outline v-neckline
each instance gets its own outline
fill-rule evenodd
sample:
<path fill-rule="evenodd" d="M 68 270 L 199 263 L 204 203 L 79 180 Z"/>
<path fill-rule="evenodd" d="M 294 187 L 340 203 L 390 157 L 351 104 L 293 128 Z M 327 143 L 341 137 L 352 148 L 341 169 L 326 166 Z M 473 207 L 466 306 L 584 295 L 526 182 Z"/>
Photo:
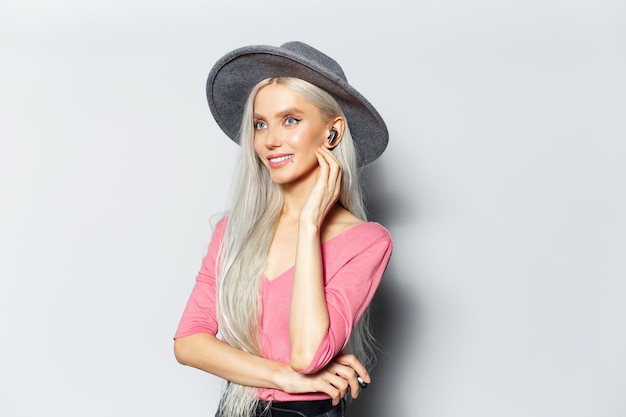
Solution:
<path fill-rule="evenodd" d="M 361 226 L 373 223 L 374 222 L 362 222 L 343 231 L 329 239 L 321 243 L 322 248 L 329 243 L 334 241 L 339 238 L 345 235 L 351 231 Z M 277 275 L 270 280 L 264 272 L 262 275 L 262 279 L 267 282 L 271 283 L 284 276 L 289 272 L 295 268 L 295 263 L 281 273 Z"/>

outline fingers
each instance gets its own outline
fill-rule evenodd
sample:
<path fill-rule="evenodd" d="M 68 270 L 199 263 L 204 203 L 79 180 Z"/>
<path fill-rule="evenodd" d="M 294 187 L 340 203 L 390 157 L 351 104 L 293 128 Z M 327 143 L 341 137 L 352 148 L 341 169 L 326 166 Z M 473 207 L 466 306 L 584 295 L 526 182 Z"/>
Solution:
<path fill-rule="evenodd" d="M 323 146 L 317 149 L 316 154 L 318 161 L 323 172 L 327 175 L 324 176 L 329 179 L 335 180 L 341 177 L 342 168 L 341 164 L 334 154 L 329 150 Z"/>
<path fill-rule="evenodd" d="M 319 165 L 318 177 L 305 206 L 301 214 L 301 218 L 309 219 L 319 226 L 340 197 L 342 169 L 341 165 L 334 155 L 327 149 L 322 147 L 316 150 L 316 155 Z"/>
<path fill-rule="evenodd" d="M 347 394 L 349 389 L 353 399 L 357 398 L 363 386 L 359 380 L 360 377 L 366 383 L 371 383 L 371 378 L 368 372 L 365 368 L 355 356 L 351 354 L 339 355 L 328 365 L 321 371 L 314 375 L 308 376 L 314 385 L 314 391 L 318 392 L 322 392 L 330 396 L 334 405 L 337 405 L 343 397 Z"/>
<path fill-rule="evenodd" d="M 353 369 L 363 380 L 367 384 L 371 383 L 371 376 L 367 370 L 354 355 L 350 354 L 343 354 L 337 356 L 333 361 L 342 365 L 347 366 Z"/>
<path fill-rule="evenodd" d="M 349 386 L 346 380 L 339 376 L 328 372 L 324 372 L 317 379 L 315 386 L 316 392 L 323 392 L 331 397 L 333 405 L 337 405 L 346 394 Z"/>
<path fill-rule="evenodd" d="M 342 378 L 346 383 L 350 389 L 350 392 L 353 399 L 356 399 L 358 396 L 361 388 L 356 371 L 352 368 L 348 366 L 337 363 L 333 363 L 329 368 L 329 371 L 334 373 L 338 376 Z"/>
<path fill-rule="evenodd" d="M 327 370 L 345 379 L 349 386 L 352 398 L 357 399 L 361 389 L 366 387 L 372 381 L 368 371 L 366 369 L 354 355 L 348 354 L 337 356 L 328 367 Z"/>
<path fill-rule="evenodd" d="M 320 166 L 320 173 L 318 179 L 325 183 L 327 189 L 332 191 L 332 194 L 335 199 L 338 198 L 341 185 L 342 170 L 342 166 L 333 153 L 326 148 L 322 146 L 315 152 Z"/>

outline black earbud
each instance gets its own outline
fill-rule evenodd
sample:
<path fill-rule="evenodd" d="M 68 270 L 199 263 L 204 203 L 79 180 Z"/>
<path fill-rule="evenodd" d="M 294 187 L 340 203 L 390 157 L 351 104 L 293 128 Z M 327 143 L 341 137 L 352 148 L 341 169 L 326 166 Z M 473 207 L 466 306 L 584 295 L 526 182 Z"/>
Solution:
<path fill-rule="evenodd" d="M 330 136 L 329 134 L 328 141 L 329 145 L 332 145 L 336 138 L 338 134 L 337 130 L 333 129 L 330 130 Z"/>

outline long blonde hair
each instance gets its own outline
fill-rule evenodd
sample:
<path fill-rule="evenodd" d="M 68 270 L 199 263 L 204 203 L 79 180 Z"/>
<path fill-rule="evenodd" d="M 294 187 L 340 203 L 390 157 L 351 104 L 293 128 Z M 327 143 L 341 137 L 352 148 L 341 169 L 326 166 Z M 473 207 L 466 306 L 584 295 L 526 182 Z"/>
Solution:
<path fill-rule="evenodd" d="M 320 109 L 324 122 L 338 116 L 345 118 L 342 110 L 334 98 L 323 90 L 303 80 L 289 77 L 277 77 L 263 80 L 253 88 L 244 107 L 239 141 L 241 152 L 232 189 L 231 206 L 219 258 L 218 289 L 218 321 L 221 335 L 224 341 L 241 350 L 261 356 L 260 327 L 261 302 L 260 291 L 260 281 L 283 201 L 279 187 L 273 183 L 266 168 L 256 155 L 253 144 L 254 133 L 253 112 L 254 99 L 261 88 L 272 83 L 286 86 L 301 94 Z M 366 217 L 358 174 L 357 153 L 347 122 L 342 139 L 333 151 L 343 168 L 342 182 L 339 203 L 357 217 L 365 221 Z M 221 414 L 228 417 L 249 417 L 257 407 L 258 401 L 254 388 L 228 382 L 220 406 Z M 373 340 L 370 331 L 367 311 L 354 328 L 346 351 L 354 354 L 366 365 L 373 357 Z"/>

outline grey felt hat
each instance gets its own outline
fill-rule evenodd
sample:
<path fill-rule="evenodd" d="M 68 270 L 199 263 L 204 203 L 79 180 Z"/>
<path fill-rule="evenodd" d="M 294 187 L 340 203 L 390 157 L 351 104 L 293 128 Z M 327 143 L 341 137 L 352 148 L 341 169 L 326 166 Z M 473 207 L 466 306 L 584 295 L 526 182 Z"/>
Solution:
<path fill-rule="evenodd" d="M 214 117 L 220 127 L 233 141 L 238 142 L 243 109 L 250 92 L 257 83 L 267 78 L 281 76 L 300 78 L 321 88 L 333 96 L 341 107 L 347 119 L 358 153 L 358 165 L 363 166 L 373 161 L 382 154 L 388 144 L 388 131 L 382 118 L 372 105 L 355 89 L 349 84 L 343 71 L 336 61 L 312 47 L 302 42 L 288 42 L 279 47 L 260 45 L 242 47 L 227 54 L 216 62 L 209 74 L 206 89 L 209 106 Z"/>

